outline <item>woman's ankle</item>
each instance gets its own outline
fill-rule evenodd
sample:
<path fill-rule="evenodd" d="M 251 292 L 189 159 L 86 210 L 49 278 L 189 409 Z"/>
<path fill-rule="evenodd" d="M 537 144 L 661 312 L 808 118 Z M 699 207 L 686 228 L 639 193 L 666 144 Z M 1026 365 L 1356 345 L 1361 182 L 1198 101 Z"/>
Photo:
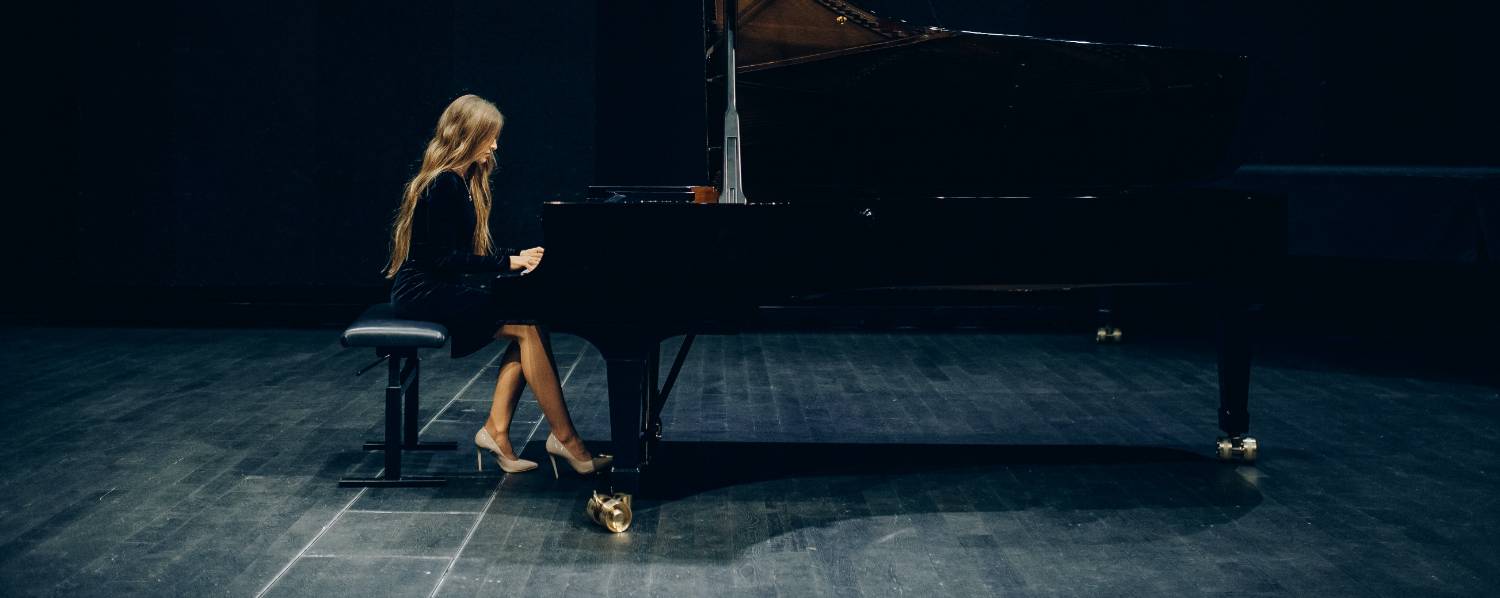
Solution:
<path fill-rule="evenodd" d="M 491 422 L 487 421 L 484 426 L 484 428 L 495 440 L 508 439 L 508 429 L 503 429 L 496 426 Z"/>
<path fill-rule="evenodd" d="M 586 460 L 592 458 L 591 454 L 587 449 L 580 436 L 575 433 L 569 435 L 567 439 L 563 439 L 554 432 L 553 435 L 564 448 L 577 459 L 582 460 Z"/>
<path fill-rule="evenodd" d="M 488 423 L 484 427 L 485 430 L 496 443 L 501 450 L 502 455 L 509 459 L 518 458 L 509 440 L 508 430 L 501 430 L 497 431 L 493 426 Z"/>

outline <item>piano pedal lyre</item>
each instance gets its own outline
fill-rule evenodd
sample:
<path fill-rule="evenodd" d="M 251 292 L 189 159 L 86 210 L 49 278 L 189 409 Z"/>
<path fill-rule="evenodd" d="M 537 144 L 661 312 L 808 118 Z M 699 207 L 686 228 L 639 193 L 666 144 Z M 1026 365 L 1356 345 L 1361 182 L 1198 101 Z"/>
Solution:
<path fill-rule="evenodd" d="M 621 533 L 628 529 L 632 520 L 631 495 L 623 493 L 615 493 L 611 495 L 605 495 L 595 491 L 586 505 L 585 512 L 589 518 L 609 531 L 615 533 Z"/>
<path fill-rule="evenodd" d="M 1096 332 L 1096 343 L 1102 344 L 1109 343 L 1121 343 L 1123 334 L 1120 329 L 1113 326 L 1100 326 Z"/>
<path fill-rule="evenodd" d="M 1249 463 L 1254 462 L 1258 456 L 1258 443 L 1256 439 L 1250 436 L 1236 436 L 1228 438 L 1220 437 L 1217 441 L 1217 454 L 1219 459 L 1225 461 L 1239 461 Z"/>

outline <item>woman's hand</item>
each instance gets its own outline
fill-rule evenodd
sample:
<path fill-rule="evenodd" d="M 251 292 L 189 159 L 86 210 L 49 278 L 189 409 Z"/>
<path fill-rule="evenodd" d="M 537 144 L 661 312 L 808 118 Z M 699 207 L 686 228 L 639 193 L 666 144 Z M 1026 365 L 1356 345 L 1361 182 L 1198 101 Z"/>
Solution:
<path fill-rule="evenodd" d="M 528 272 L 535 269 L 539 264 L 543 256 L 544 250 L 542 247 L 535 247 L 521 251 L 519 255 L 509 257 L 511 270 L 524 270 Z"/>
<path fill-rule="evenodd" d="M 540 256 L 536 255 L 527 255 L 523 254 L 509 257 L 509 265 L 511 270 L 522 270 L 529 271 L 535 268 L 539 264 Z"/>

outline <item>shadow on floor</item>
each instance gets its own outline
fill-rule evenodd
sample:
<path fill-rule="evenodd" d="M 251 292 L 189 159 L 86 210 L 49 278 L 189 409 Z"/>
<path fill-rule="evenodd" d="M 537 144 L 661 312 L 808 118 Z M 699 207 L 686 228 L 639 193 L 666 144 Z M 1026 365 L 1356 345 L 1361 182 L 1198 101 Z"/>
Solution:
<path fill-rule="evenodd" d="M 1089 445 L 986 445 L 702 442 L 662 442 L 641 491 L 645 498 L 676 500 L 722 488 L 780 480 L 820 477 L 893 478 L 932 476 L 961 484 L 966 477 L 987 485 L 1002 482 L 989 477 L 1002 473 L 1013 476 L 1025 471 L 1032 484 L 1066 480 L 1084 485 L 1114 484 L 1153 485 L 1167 480 L 1223 490 L 1210 495 L 1227 501 L 1219 504 L 1243 504 L 1252 489 L 1233 467 L 1187 450 L 1156 447 Z M 1147 494 L 1134 493 L 1129 497 L 1096 496 L 1097 508 L 1106 508 L 1112 500 L 1138 507 Z M 1076 470 L 1098 474 L 1090 479 L 1071 480 L 1066 472 Z"/>
<path fill-rule="evenodd" d="M 1255 509 L 1262 502 L 1255 467 L 1229 465 L 1185 450 L 1144 447 L 1033 445 L 916 445 L 666 442 L 636 498 L 634 524 L 627 534 L 609 534 L 582 516 L 583 505 L 598 481 L 567 474 L 555 481 L 539 442 L 524 448 L 524 457 L 542 460 L 541 471 L 505 479 L 502 502 L 489 514 L 493 519 L 521 518 L 505 527 L 567 528 L 559 541 L 582 551 L 599 551 L 598 557 L 648 554 L 653 561 L 719 561 L 740 558 L 744 551 L 807 541 L 872 546 L 893 534 L 908 534 L 930 543 L 934 535 L 953 541 L 1002 542 L 1024 531 L 969 528 L 982 520 L 994 526 L 995 516 L 976 518 L 969 514 L 1028 512 L 1025 517 L 1000 517 L 1017 525 L 1041 517 L 1101 543 L 1133 542 L 1142 538 L 1190 535 L 1230 523 Z M 453 492 L 477 491 L 482 484 L 458 483 Z M 1140 513 L 1160 514 L 1143 522 Z"/>

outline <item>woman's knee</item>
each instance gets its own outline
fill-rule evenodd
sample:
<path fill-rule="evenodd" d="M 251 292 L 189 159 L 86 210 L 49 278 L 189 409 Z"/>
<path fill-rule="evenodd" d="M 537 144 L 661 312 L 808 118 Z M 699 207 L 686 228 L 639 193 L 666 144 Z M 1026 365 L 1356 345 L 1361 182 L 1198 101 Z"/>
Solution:
<path fill-rule="evenodd" d="M 501 327 L 496 334 L 496 338 L 506 337 L 519 341 L 528 341 L 540 339 L 540 334 L 536 326 L 528 324 L 508 324 Z"/>

